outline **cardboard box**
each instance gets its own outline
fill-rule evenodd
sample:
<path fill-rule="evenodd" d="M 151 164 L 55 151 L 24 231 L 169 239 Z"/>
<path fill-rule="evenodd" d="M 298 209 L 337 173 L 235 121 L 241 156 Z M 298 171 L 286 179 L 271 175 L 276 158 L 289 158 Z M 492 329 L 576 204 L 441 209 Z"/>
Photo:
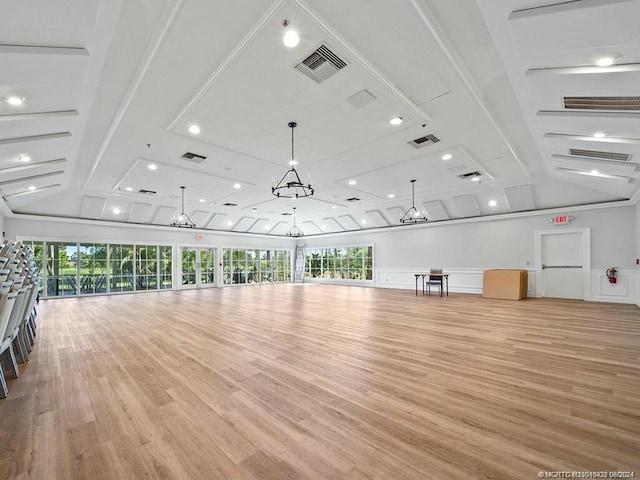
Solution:
<path fill-rule="evenodd" d="M 504 299 L 519 300 L 527 297 L 528 278 L 528 274 L 527 270 L 511 269 L 493 269 L 484 271 L 483 280 L 483 297 L 487 298 Z"/>

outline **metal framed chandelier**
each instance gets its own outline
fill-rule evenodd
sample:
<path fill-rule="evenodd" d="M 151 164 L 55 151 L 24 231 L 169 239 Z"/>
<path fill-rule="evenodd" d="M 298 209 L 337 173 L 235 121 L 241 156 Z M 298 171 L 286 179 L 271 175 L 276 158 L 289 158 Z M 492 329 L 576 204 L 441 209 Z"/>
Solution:
<path fill-rule="evenodd" d="M 301 198 L 313 195 L 315 193 L 308 177 L 306 185 L 302 182 L 298 173 L 295 168 L 296 162 L 294 155 L 294 129 L 298 124 L 295 122 L 291 122 L 287 124 L 291 130 L 291 161 L 289 162 L 290 168 L 284 175 L 279 182 L 272 184 L 272 194 L 277 197 L 282 198 Z"/>
<path fill-rule="evenodd" d="M 181 186 L 181 212 L 170 224 L 170 226 L 182 228 L 195 228 L 196 224 L 191 220 L 185 212 L 184 203 L 184 198 L 185 186 Z"/>
<path fill-rule="evenodd" d="M 290 230 L 286 233 L 287 236 L 294 237 L 300 237 L 304 235 L 304 234 L 301 229 L 298 228 L 296 224 L 296 207 L 293 207 L 293 225 Z"/>
<path fill-rule="evenodd" d="M 418 211 L 415 206 L 415 184 L 416 180 L 412 178 L 411 182 L 412 186 L 412 207 L 405 212 L 400 219 L 401 224 L 414 224 L 427 222 L 428 220 L 425 214 Z"/>

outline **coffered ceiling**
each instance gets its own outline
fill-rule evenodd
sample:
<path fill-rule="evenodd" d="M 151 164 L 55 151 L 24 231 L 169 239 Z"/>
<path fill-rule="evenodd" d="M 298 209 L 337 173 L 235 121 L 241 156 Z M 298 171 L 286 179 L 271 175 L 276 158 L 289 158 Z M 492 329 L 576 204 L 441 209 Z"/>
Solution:
<path fill-rule="evenodd" d="M 625 201 L 638 193 L 640 141 L 640 34 L 634 23 L 640 16 L 639 1 L 588 0 L 563 2 L 485 0 L 453 2 L 429 0 L 275 0 L 162 0 L 0 1 L 0 189 L 6 212 L 165 225 L 180 211 L 180 186 L 186 186 L 186 211 L 200 228 L 281 235 L 291 227 L 293 206 L 305 235 L 399 225 L 400 216 L 412 205 L 410 180 L 416 179 L 415 204 L 431 221 L 606 202 Z M 303 180 L 309 178 L 316 191 L 314 196 L 293 200 L 273 197 L 270 186 L 286 172 L 291 155 L 290 121 L 299 123 L 295 131 L 295 165 Z M 283 44 L 284 20 L 299 33 L 300 43 L 291 49 Z M 296 66 L 318 51 L 323 65 L 313 72 Z M 612 66 L 595 66 L 604 55 L 613 58 Z M 24 99 L 22 105 L 10 105 L 8 97 Z M 404 121 L 395 127 L 388 122 L 397 116 Z"/>

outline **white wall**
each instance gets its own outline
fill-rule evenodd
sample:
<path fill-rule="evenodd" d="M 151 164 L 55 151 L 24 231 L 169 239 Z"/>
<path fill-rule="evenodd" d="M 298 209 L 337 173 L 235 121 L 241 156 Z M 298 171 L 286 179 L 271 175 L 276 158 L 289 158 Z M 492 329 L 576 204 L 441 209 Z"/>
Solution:
<path fill-rule="evenodd" d="M 414 288 L 414 272 L 422 272 L 440 266 L 450 273 L 450 291 L 482 293 L 482 271 L 491 268 L 520 268 L 529 270 L 529 296 L 537 296 L 535 272 L 535 232 L 541 230 L 589 227 L 591 232 L 591 279 L 592 293 L 588 300 L 640 303 L 640 268 L 635 265 L 635 258 L 640 257 L 640 203 L 634 206 L 571 209 L 570 214 L 576 218 L 569 226 L 553 226 L 548 220 L 557 213 L 520 214 L 432 223 L 422 225 L 298 238 L 307 248 L 369 244 L 374 244 L 374 286 L 389 288 Z M 10 239 L 24 238 L 79 241 L 153 243 L 214 247 L 263 248 L 294 248 L 295 240 L 289 238 L 196 230 L 184 230 L 161 226 L 140 226 L 89 221 L 81 221 L 22 216 L 4 219 L 4 226 Z M 605 270 L 613 265 L 619 268 L 619 285 L 613 286 L 603 280 Z M 195 235 L 202 235 L 203 240 L 197 240 Z"/>
<path fill-rule="evenodd" d="M 214 232 L 196 229 L 182 229 L 165 226 L 141 226 L 122 223 L 109 223 L 93 221 L 79 221 L 54 219 L 47 217 L 25 217 L 7 218 L 5 222 L 9 238 L 13 240 L 27 238 L 31 239 L 109 242 L 121 242 L 170 244 L 209 247 L 224 247 L 229 246 L 241 248 L 293 248 L 294 242 L 289 238 L 273 237 L 265 235 L 249 235 L 230 232 Z M 201 235 L 203 240 L 197 240 L 196 235 Z"/>
<path fill-rule="evenodd" d="M 379 287 L 400 288 L 414 288 L 414 272 L 422 272 L 441 267 L 450 273 L 450 291 L 481 293 L 483 270 L 491 268 L 510 268 L 529 269 L 529 296 L 537 295 L 535 272 L 535 232 L 543 230 L 590 227 L 591 235 L 592 296 L 593 300 L 635 303 L 637 298 L 636 290 L 638 281 L 634 261 L 636 254 L 636 227 L 637 207 L 624 206 L 571 211 L 576 220 L 565 226 L 554 226 L 548 220 L 555 215 L 550 213 L 506 216 L 449 222 L 443 222 L 414 226 L 304 238 L 305 246 L 309 248 L 369 243 L 374 244 L 375 273 L 374 284 Z M 620 268 L 620 284 L 625 286 L 612 291 L 601 282 L 601 277 L 611 265 Z"/>

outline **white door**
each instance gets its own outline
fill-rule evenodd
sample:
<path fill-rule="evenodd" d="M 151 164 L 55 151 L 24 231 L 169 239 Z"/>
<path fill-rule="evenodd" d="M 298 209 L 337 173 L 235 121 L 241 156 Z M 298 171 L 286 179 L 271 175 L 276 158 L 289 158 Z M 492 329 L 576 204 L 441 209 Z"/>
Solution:
<path fill-rule="evenodd" d="M 181 247 L 181 284 L 182 288 L 198 288 L 215 286 L 215 248 L 201 248 Z"/>
<path fill-rule="evenodd" d="M 572 299 L 584 299 L 584 274 L 585 270 L 584 259 L 584 247 L 583 232 L 578 231 L 569 233 L 551 233 L 543 234 L 540 238 L 542 283 L 542 293 L 544 297 Z"/>

